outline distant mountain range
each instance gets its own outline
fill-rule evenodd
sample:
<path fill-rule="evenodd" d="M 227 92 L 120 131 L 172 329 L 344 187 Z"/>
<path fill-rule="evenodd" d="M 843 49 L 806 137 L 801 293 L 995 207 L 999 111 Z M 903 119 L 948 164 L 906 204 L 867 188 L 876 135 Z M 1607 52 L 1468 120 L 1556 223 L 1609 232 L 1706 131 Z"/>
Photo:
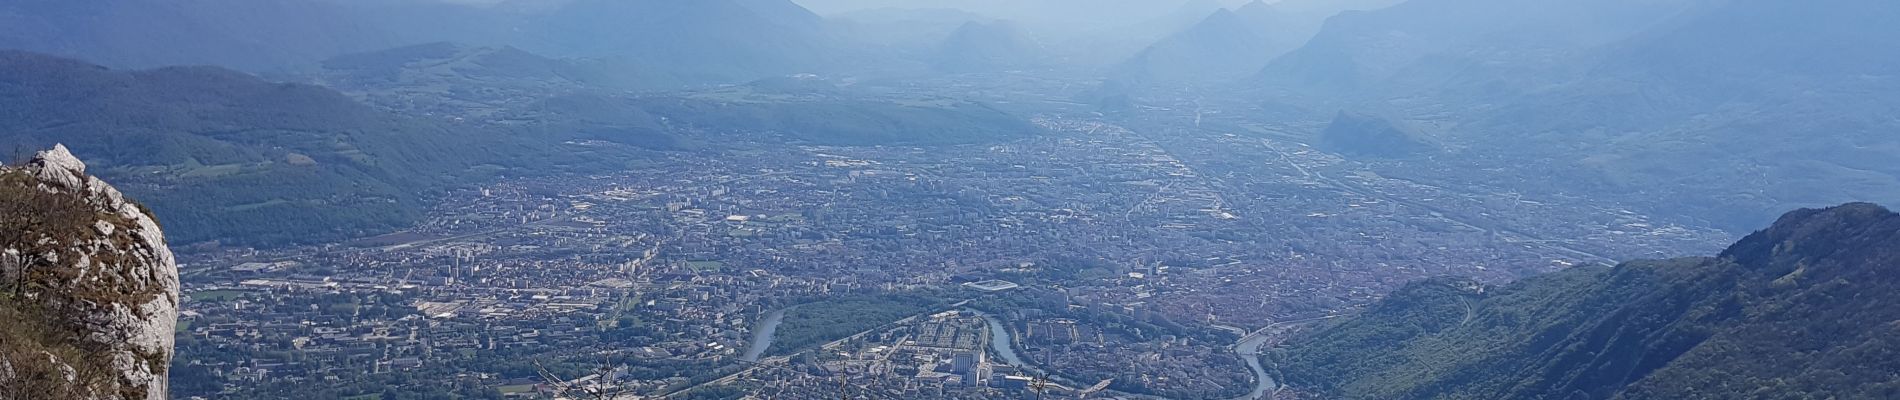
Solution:
<path fill-rule="evenodd" d="M 1325 1 L 1311 0 L 1291 0 L 1271 4 L 1256 0 L 1228 10 L 1209 0 L 1189 2 L 1173 15 L 1158 20 L 1157 24 L 1165 25 L 1178 16 L 1211 7 L 1192 23 L 1162 38 L 1120 65 L 1112 78 L 1126 82 L 1156 84 L 1230 82 L 1257 75 L 1275 58 L 1304 44 L 1319 28 L 1320 22 L 1337 13 L 1349 10 L 1375 9 L 1393 4 L 1394 0 Z"/>
<path fill-rule="evenodd" d="M 882 97 L 854 92 L 813 76 L 765 79 L 744 85 L 709 90 L 630 96 L 582 92 L 545 99 L 508 118 L 548 132 L 579 132 L 591 138 L 634 144 L 658 135 L 678 134 L 714 139 L 729 133 L 767 136 L 760 139 L 824 145 L 953 145 L 1005 140 L 1036 134 L 1040 129 L 1020 116 L 984 103 L 944 98 Z"/>
<path fill-rule="evenodd" d="M 1900 354 L 1900 307 L 1900 270 L 1900 215 L 1867 203 L 1789 213 L 1769 228 L 1749 236 L 1716 257 L 1633 262 L 1616 267 L 1580 267 L 1497 287 L 1449 278 L 1411 284 L 1357 316 L 1329 324 L 1287 345 L 1272 358 L 1291 386 L 1314 397 L 1352 399 L 1591 399 L 1892 398 L 1900 386 L 1894 354 Z"/>
<path fill-rule="evenodd" d="M 1560 176 L 1566 184 L 1532 190 L 1577 190 L 1626 198 L 1653 213 L 1685 216 L 1739 231 L 1764 223 L 1788 205 L 1813 206 L 1856 200 L 1900 199 L 1900 164 L 1889 160 L 1900 148 L 1900 122 L 1887 117 L 1900 102 L 1900 54 L 1883 50 L 1885 38 L 1900 37 L 1900 29 L 1888 22 L 1900 17 L 1900 3 L 1874 0 L 1834 0 L 1810 5 L 1732 0 L 1499 1 L 1495 0 L 1413 0 L 1382 10 L 1346 13 L 1330 20 L 1314 40 L 1263 68 L 1258 87 L 1296 93 L 1300 103 L 1334 102 L 1381 110 L 1443 128 L 1435 136 L 1463 152 L 1439 161 L 1478 163 L 1464 167 L 1497 168 L 1540 183 Z"/>
<path fill-rule="evenodd" d="M 877 8 L 831 16 L 832 20 L 848 36 L 869 44 L 887 46 L 923 46 L 940 43 L 970 22 L 988 23 L 999 20 L 962 10 L 942 8 L 909 9 L 905 8 Z"/>
<path fill-rule="evenodd" d="M 1540 77 L 1564 76 L 1593 49 L 1633 37 L 1704 0 L 1617 0 L 1595 1 L 1557 0 L 1412 0 L 1381 9 L 1346 13 L 1330 19 L 1308 43 L 1276 60 L 1259 74 L 1267 82 L 1327 94 L 1390 93 L 1442 89 L 1448 80 L 1482 78 L 1501 73 L 1531 74 Z"/>
<path fill-rule="evenodd" d="M 110 179 L 157 210 L 176 244 L 221 240 L 249 244 L 334 240 L 406 226 L 419 215 L 421 195 L 459 183 L 527 170 L 542 174 L 561 170 L 560 164 L 582 157 L 566 149 L 557 152 L 551 144 L 488 128 L 400 116 L 373 109 L 334 91 L 314 86 L 268 82 L 250 75 L 212 67 L 180 67 L 131 71 L 112 70 L 78 61 L 22 52 L 0 52 L 0 121 L 0 143 L 11 149 L 37 149 L 62 142 L 93 164 L 91 172 Z"/>
<path fill-rule="evenodd" d="M 434 44 L 335 58 L 325 63 L 322 77 L 339 88 L 381 87 L 357 92 L 381 107 L 372 107 L 327 87 L 269 82 L 248 74 L 212 67 L 173 67 L 149 70 L 115 70 L 70 59 L 13 51 L 0 53 L 0 149 L 41 149 L 61 142 L 92 164 L 91 172 L 111 180 L 155 209 L 176 244 L 221 240 L 231 244 L 264 246 L 337 240 L 385 232 L 413 224 L 434 194 L 507 176 L 537 176 L 618 168 L 633 150 L 679 148 L 685 135 L 700 141 L 730 141 L 728 134 L 774 134 L 795 142 L 854 145 L 972 143 L 1031 135 L 1039 129 L 1020 117 L 981 103 L 944 99 L 883 98 L 850 94 L 832 83 L 812 78 L 777 78 L 724 89 L 629 96 L 592 88 L 608 77 L 584 62 L 545 58 L 511 48 L 479 48 Z M 634 147 L 570 146 L 571 140 L 604 140 Z"/>
<path fill-rule="evenodd" d="M 258 71 L 316 62 L 338 54 L 392 47 L 404 41 L 384 26 L 368 23 L 351 8 L 329 2 L 302 0 L 97 0 L 91 1 L 19 0 L 0 2 L 0 48 L 26 50 L 87 59 L 113 66 L 143 68 L 179 65 L 216 65 Z"/>
<path fill-rule="evenodd" d="M 952 33 L 937 46 L 932 62 L 938 70 L 949 72 L 982 72 L 1034 65 L 1040 56 L 1039 44 L 1024 31 L 1014 24 L 1004 21 L 987 22 L 981 21 L 971 21 L 965 23 Z"/>
<path fill-rule="evenodd" d="M 1165 83 L 1172 82 L 1217 82 L 1237 79 L 1257 70 L 1271 58 L 1265 23 L 1225 9 L 1220 9 L 1201 22 L 1179 33 L 1172 35 L 1149 47 L 1119 67 L 1116 78 L 1124 81 Z"/>
<path fill-rule="evenodd" d="M 638 66 L 597 59 L 560 59 L 542 56 L 512 47 L 475 47 L 442 42 L 345 55 L 326 60 L 313 70 L 299 73 L 300 80 L 334 88 L 373 104 L 413 115 L 448 115 L 469 118 L 487 118 L 547 95 L 584 90 L 604 91 L 664 88 L 681 82 L 641 70 Z"/>
<path fill-rule="evenodd" d="M 808 71 L 826 61 L 832 44 L 821 18 L 787 0 L 574 0 L 552 13 L 528 16 L 528 39 L 510 44 L 536 52 L 558 56 L 612 59 L 666 73 L 684 82 L 741 81 Z"/>
<path fill-rule="evenodd" d="M 788 0 L 588 0 L 524 1 L 485 8 L 429 1 L 293 0 L 105 0 L 78 2 L 43 0 L 25 0 L 0 3 L 0 48 L 19 49 L 93 60 L 116 67 L 144 68 L 175 65 L 217 65 L 261 73 L 298 69 L 340 55 L 437 42 L 455 42 L 477 47 L 511 46 L 553 56 L 604 59 L 636 68 L 644 77 L 668 84 L 736 82 L 809 70 L 827 61 L 833 42 L 821 18 Z"/>

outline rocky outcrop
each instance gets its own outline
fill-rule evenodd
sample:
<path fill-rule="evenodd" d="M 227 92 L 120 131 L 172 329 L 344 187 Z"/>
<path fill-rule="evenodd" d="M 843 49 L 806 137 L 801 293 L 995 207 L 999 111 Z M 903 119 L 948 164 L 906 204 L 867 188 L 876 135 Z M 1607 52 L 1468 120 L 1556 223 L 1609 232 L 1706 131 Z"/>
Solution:
<path fill-rule="evenodd" d="M 166 373 L 171 359 L 179 299 L 178 269 L 157 220 L 143 206 L 127 199 L 111 185 L 86 174 L 86 165 L 60 145 L 22 166 L 0 168 L 0 313 L 10 326 L 0 328 L 0 398 L 166 399 Z"/>

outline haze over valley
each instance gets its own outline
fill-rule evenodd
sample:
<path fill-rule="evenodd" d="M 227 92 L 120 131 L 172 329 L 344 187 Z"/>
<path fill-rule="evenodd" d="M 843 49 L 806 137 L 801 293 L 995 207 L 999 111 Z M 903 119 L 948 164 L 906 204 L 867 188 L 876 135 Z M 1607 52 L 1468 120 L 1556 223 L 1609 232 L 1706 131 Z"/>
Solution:
<path fill-rule="evenodd" d="M 1897 230 L 1885 205 L 1900 201 L 1900 52 L 1900 4 L 1886 1 L 1588 0 L 801 0 L 19 0 L 0 3 L 0 197 L 2 317 L 33 322 L 0 331 L 0 398 L 723 399 L 1883 398 L 1897 395 L 1883 302 Z"/>

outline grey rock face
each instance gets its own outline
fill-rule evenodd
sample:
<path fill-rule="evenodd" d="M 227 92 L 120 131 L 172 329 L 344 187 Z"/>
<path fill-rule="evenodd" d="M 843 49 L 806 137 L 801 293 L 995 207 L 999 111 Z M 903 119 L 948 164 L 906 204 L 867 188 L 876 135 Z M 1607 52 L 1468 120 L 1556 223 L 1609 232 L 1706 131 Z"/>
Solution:
<path fill-rule="evenodd" d="M 6 190 L 16 191 L 8 200 L 45 202 L 62 217 L 6 227 L 21 232 L 0 251 L 5 254 L 4 270 L 13 306 L 47 320 L 45 325 L 69 339 L 55 345 L 78 349 L 90 362 L 78 371 L 99 374 L 94 380 L 68 374 L 65 383 L 34 383 L 62 393 L 44 393 L 55 398 L 130 399 L 167 399 L 167 370 L 172 356 L 179 301 L 179 277 L 175 260 L 155 217 L 105 182 L 85 174 L 86 165 L 62 146 L 40 153 L 24 166 L 0 168 Z M 12 373 L 15 367 L 27 362 L 50 362 L 59 370 L 74 371 L 77 361 L 47 354 L 49 360 L 0 360 L 0 386 L 28 384 L 12 380 L 29 378 Z M 31 208 L 11 207 L 12 213 Z"/>

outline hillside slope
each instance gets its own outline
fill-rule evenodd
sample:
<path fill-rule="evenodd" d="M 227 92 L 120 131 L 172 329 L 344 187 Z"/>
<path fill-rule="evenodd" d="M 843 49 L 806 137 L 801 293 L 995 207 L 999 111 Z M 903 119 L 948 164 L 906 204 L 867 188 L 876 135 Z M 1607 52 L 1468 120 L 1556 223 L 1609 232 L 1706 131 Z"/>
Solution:
<path fill-rule="evenodd" d="M 85 59 L 117 68 L 150 68 L 179 65 L 209 65 L 267 74 L 293 72 L 341 55 L 438 42 L 466 43 L 474 47 L 512 46 L 554 56 L 605 59 L 623 78 L 655 87 L 739 82 L 807 70 L 830 60 L 831 29 L 822 18 L 788 0 L 593 0 L 515 1 L 490 7 L 448 1 L 382 0 L 14 0 L 0 3 L 0 49 L 15 49 Z"/>
<path fill-rule="evenodd" d="M 314 62 L 337 54 L 401 45 L 401 40 L 383 26 L 367 23 L 358 12 L 333 2 L 301 0 L 196 0 L 192 1 L 124 0 L 69 1 L 61 0 L 12 0 L 0 3 L 0 48 L 17 49 L 82 58 L 117 67 L 146 68 L 173 65 L 214 65 L 258 71 Z"/>
<path fill-rule="evenodd" d="M 1409 94 L 1417 91 L 1453 90 L 1477 92 L 1498 90 L 1502 87 L 1530 87 L 1549 79 L 1571 76 L 1590 64 L 1580 59 L 1596 47 L 1630 38 L 1664 21 L 1701 0 L 1411 0 L 1385 8 L 1345 13 L 1329 19 L 1309 41 L 1260 70 L 1260 77 L 1269 84 L 1321 96 L 1371 96 Z"/>
<path fill-rule="evenodd" d="M 938 44 L 932 57 L 933 64 L 938 70 L 955 73 L 966 72 L 987 72 L 1021 67 L 1036 64 L 1039 47 L 1022 29 L 1006 21 L 985 22 L 981 21 L 971 21 L 965 23 Z"/>
<path fill-rule="evenodd" d="M 1558 161 L 1551 170 L 1571 171 L 1611 192 L 1638 192 L 1654 200 L 1658 212 L 1701 216 L 1738 232 L 1761 225 L 1783 210 L 1859 200 L 1892 201 L 1900 198 L 1900 165 L 1891 160 L 1900 147 L 1900 121 L 1890 117 L 1900 105 L 1900 57 L 1883 42 L 1900 34 L 1900 27 L 1889 22 L 1900 17 L 1900 3 L 1878 0 L 1829 0 L 1811 5 L 1754 1 L 1721 1 L 1688 11 L 1640 36 L 1607 47 L 1592 69 L 1573 81 L 1516 96 L 1455 100 L 1449 104 L 1496 104 L 1500 107 L 1472 106 L 1481 113 L 1456 131 L 1476 151 Z"/>
<path fill-rule="evenodd" d="M 146 200 L 171 226 L 174 239 L 184 244 L 217 239 L 245 244 L 321 241 L 373 233 L 407 225 L 420 211 L 419 195 L 474 177 L 501 173 L 530 162 L 544 170 L 572 157 L 554 157 L 549 145 L 484 128 L 398 116 L 375 110 L 328 89 L 305 85 L 271 83 L 248 75 L 211 67 L 189 67 L 121 72 L 77 61 L 23 52 L 0 52 L 0 147 L 6 149 L 45 148 L 61 142 L 95 163 L 95 173 L 119 183 L 127 192 Z"/>
<path fill-rule="evenodd" d="M 1900 215 L 1870 204 L 1852 204 L 1828 209 L 1796 211 L 1734 245 L 1717 257 L 1635 262 L 1616 267 L 1580 267 L 1504 286 L 1478 289 L 1472 282 L 1438 280 L 1424 282 L 1400 291 L 1362 315 L 1323 328 L 1293 342 L 1275 355 L 1278 366 L 1296 390 L 1328 398 L 1369 399 L 1726 399 L 1749 398 L 1893 398 L 1900 395 L 1900 336 L 1894 335 L 1900 308 L 1891 307 L 1900 297 Z M 1458 288 L 1456 296 L 1434 288 Z"/>
<path fill-rule="evenodd" d="M 1266 21 L 1256 21 L 1233 11 L 1221 9 L 1185 30 L 1169 36 L 1150 46 L 1117 67 L 1114 78 L 1131 82 L 1156 83 L 1223 81 L 1239 78 L 1258 70 L 1270 60 L 1272 42 L 1267 36 Z"/>
<path fill-rule="evenodd" d="M 679 83 L 736 82 L 809 71 L 814 67 L 825 63 L 833 48 L 824 20 L 788 0 L 713 0 L 691 1 L 655 0 L 573 0 L 553 13 L 527 16 L 524 38 L 508 44 L 543 54 L 565 57 L 605 58 L 645 68 L 644 76 L 661 75 Z"/>

